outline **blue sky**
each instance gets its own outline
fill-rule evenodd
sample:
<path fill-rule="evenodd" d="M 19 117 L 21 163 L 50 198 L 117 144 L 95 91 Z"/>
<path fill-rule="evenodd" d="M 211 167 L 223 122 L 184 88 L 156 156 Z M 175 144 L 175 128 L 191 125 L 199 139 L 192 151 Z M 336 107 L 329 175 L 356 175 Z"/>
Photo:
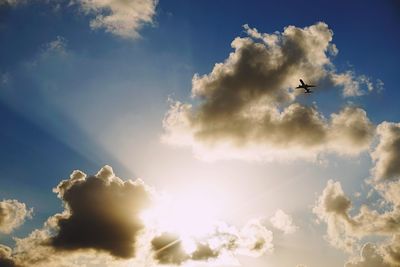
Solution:
<path fill-rule="evenodd" d="M 1 120 L 0 143 L 0 199 L 16 199 L 34 209 L 34 216 L 10 235 L 0 233 L 0 242 L 13 247 L 12 236 L 23 237 L 42 225 L 47 218 L 63 210 L 62 203 L 51 190 L 63 179 L 67 179 L 72 171 L 78 169 L 93 175 L 104 165 L 111 165 L 118 176 L 129 178 L 141 178 L 156 189 L 174 194 L 190 185 L 212 184 L 216 195 L 230 195 L 221 201 L 228 212 L 220 214 L 225 220 L 238 224 L 251 217 L 271 217 L 278 208 L 290 213 L 303 231 L 288 239 L 277 234 L 274 254 L 256 260 L 244 258 L 241 264 L 245 266 L 271 266 L 296 266 L 294 262 L 316 267 L 320 259 L 308 259 L 314 249 L 320 247 L 335 267 L 349 259 L 347 254 L 331 246 L 324 239 L 325 225 L 315 225 L 311 209 L 329 179 L 339 180 L 346 193 L 362 192 L 365 197 L 355 200 L 355 206 L 373 201 L 366 198 L 369 188 L 364 182 L 370 175 L 371 160 L 366 151 L 356 157 L 328 155 L 319 163 L 297 160 L 286 162 L 257 162 L 227 159 L 214 162 L 203 161 L 195 156 L 190 148 L 171 146 L 160 141 L 164 131 L 162 122 L 169 107 L 168 98 L 188 103 L 198 103 L 199 99 L 191 99 L 192 78 L 195 73 L 202 75 L 211 73 L 215 63 L 224 61 L 233 50 L 230 44 L 237 37 L 245 37 L 246 33 L 242 26 L 246 24 L 262 33 L 282 32 L 289 25 L 303 28 L 321 21 L 326 23 L 334 33 L 332 41 L 340 52 L 331 59 L 338 72 L 353 71 L 356 76 L 365 75 L 375 84 L 379 80 L 384 82 L 383 91 L 375 90 L 363 96 L 344 98 L 339 87 L 333 87 L 317 92 L 309 98 L 299 95 L 298 102 L 310 105 L 315 101 L 320 111 L 327 117 L 350 103 L 365 109 L 370 120 L 376 125 L 384 121 L 398 122 L 400 117 L 398 83 L 398 71 L 400 34 L 397 27 L 400 21 L 400 6 L 394 1 L 280 1 L 276 3 L 261 1 L 158 1 L 152 23 L 147 23 L 138 29 L 141 37 L 132 39 L 119 36 L 103 29 L 91 29 L 89 25 L 95 14 L 85 12 L 78 4 L 70 5 L 62 1 L 30 1 L 15 5 L 0 3 L 0 116 Z M 241 201 L 259 195 L 252 204 L 239 215 L 230 215 Z M 309 248 L 295 249 L 308 235 L 312 235 Z M 288 252 L 294 259 L 281 261 Z"/>

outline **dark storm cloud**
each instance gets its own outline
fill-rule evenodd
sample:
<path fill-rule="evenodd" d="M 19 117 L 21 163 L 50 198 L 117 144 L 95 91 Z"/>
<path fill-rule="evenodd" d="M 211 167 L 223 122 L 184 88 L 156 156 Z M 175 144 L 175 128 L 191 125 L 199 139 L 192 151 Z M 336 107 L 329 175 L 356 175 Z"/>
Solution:
<path fill-rule="evenodd" d="M 55 218 L 58 232 L 55 236 L 51 238 L 51 245 L 58 249 L 65 250 L 93 249 L 105 251 L 116 257 L 123 258 L 132 258 L 135 254 L 135 244 L 139 231 L 145 227 L 139 217 L 140 212 L 150 205 L 150 195 L 145 186 L 141 181 L 123 181 L 114 175 L 111 167 L 105 166 L 94 176 L 87 177 L 82 172 L 76 171 L 71 175 L 70 179 L 62 181 L 55 190 L 59 197 L 64 201 L 66 209 L 66 215 Z"/>
<path fill-rule="evenodd" d="M 177 102 L 172 105 L 164 120 L 165 135 L 164 140 L 172 144 L 192 146 L 195 150 L 232 147 L 242 150 L 253 147 L 262 147 L 264 152 L 280 151 L 295 156 L 306 156 L 327 150 L 334 151 L 343 154 L 355 154 L 367 149 L 373 135 L 374 128 L 361 108 L 347 107 L 336 114 L 332 114 L 330 119 L 325 119 L 315 106 L 305 106 L 294 102 L 297 94 L 290 89 L 297 86 L 299 77 L 306 77 L 310 83 L 321 83 L 320 88 L 325 84 L 347 86 L 338 76 L 330 59 L 329 52 L 332 48 L 332 32 L 325 23 L 320 22 L 309 27 L 301 28 L 289 26 L 281 33 L 267 34 L 261 33 L 244 25 L 249 37 L 238 37 L 231 43 L 234 50 L 224 62 L 215 64 L 211 73 L 201 76 L 196 74 L 192 81 L 192 96 L 199 99 L 199 104 L 195 106 Z M 296 152 L 303 151 L 297 154 L 290 151 Z"/>

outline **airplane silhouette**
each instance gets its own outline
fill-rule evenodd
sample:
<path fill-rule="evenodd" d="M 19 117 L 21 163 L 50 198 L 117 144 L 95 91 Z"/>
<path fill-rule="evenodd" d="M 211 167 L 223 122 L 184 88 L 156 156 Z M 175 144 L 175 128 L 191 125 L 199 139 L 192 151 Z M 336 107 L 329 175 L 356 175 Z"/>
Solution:
<path fill-rule="evenodd" d="M 300 81 L 301 85 L 300 85 L 294 89 L 303 89 L 305 90 L 304 93 L 311 93 L 314 92 L 310 90 L 309 87 L 317 87 L 314 85 L 309 85 L 305 83 L 304 83 L 302 79 L 300 79 Z"/>

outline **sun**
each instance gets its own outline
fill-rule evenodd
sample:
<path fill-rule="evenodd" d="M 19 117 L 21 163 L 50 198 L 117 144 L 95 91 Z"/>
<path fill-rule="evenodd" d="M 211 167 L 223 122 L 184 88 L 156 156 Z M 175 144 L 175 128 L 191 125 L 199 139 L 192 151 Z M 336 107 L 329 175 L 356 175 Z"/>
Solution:
<path fill-rule="evenodd" d="M 164 194 L 157 198 L 154 205 L 149 209 L 142 213 L 141 217 L 147 228 L 155 229 L 159 232 L 170 232 L 178 235 L 186 252 L 193 252 L 196 246 L 194 240 L 201 238 L 212 232 L 217 222 L 218 213 L 221 209 L 215 196 L 209 191 L 197 188 L 192 190 L 187 189 L 183 192 L 170 195 Z"/>

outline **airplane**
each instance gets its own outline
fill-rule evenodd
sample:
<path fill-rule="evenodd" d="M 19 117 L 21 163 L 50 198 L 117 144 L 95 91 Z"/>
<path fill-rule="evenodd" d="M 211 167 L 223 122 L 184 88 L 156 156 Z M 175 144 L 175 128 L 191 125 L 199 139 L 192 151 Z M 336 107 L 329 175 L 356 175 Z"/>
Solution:
<path fill-rule="evenodd" d="M 304 93 L 311 93 L 314 92 L 310 90 L 309 87 L 317 87 L 314 85 L 309 85 L 305 83 L 304 83 L 302 79 L 300 79 L 301 85 L 300 85 L 294 89 L 303 89 L 305 90 Z"/>

